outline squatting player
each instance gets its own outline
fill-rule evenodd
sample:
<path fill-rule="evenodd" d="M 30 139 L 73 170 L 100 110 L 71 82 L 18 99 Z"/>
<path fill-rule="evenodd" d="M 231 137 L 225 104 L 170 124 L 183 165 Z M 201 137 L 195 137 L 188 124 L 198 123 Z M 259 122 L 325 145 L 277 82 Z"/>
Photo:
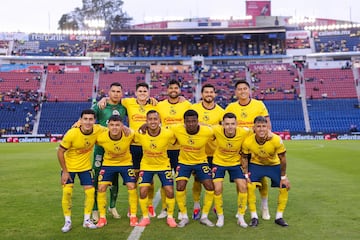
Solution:
<path fill-rule="evenodd" d="M 244 140 L 242 148 L 242 165 L 245 176 L 248 181 L 248 204 L 251 215 L 251 221 L 250 226 L 255 227 L 258 225 L 258 217 L 256 211 L 256 193 L 255 195 L 256 184 L 260 182 L 263 177 L 268 177 L 271 179 L 272 187 L 278 187 L 279 191 L 277 209 L 275 220 L 275 223 L 286 228 L 288 225 L 283 218 L 283 213 L 286 207 L 288 199 L 288 191 L 290 188 L 290 183 L 286 175 L 287 162 L 286 157 L 286 150 L 283 142 L 279 135 L 273 134 L 270 140 L 267 135 L 269 130 L 268 127 L 268 123 L 266 118 L 262 116 L 255 117 L 253 129 L 254 133 Z M 250 159 L 249 165 L 248 163 L 248 159 Z"/>

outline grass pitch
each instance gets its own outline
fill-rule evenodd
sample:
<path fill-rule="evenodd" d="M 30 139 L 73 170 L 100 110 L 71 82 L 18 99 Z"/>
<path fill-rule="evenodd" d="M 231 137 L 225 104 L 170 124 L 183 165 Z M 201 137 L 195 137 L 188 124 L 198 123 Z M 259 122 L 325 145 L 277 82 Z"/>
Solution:
<path fill-rule="evenodd" d="M 292 185 L 289 195 L 289 201 L 284 217 L 290 226 L 286 228 L 279 227 L 273 222 L 276 210 L 277 190 L 271 188 L 269 200 L 271 220 L 265 221 L 261 219 L 258 227 L 243 229 L 236 225 L 236 199 L 235 186 L 226 180 L 224 187 L 224 204 L 225 224 L 223 228 L 211 228 L 203 226 L 197 221 L 190 220 L 190 224 L 184 228 L 169 229 L 164 220 L 154 219 L 141 235 L 141 239 L 241 239 L 360 239 L 360 190 L 359 186 L 360 158 L 359 141 L 286 141 L 288 165 L 288 175 Z M 127 192 L 125 188 L 121 187 L 117 206 L 122 217 L 120 220 L 108 217 L 108 225 L 101 229 L 91 230 L 82 228 L 83 210 L 83 191 L 77 178 L 73 198 L 73 229 L 68 233 L 64 234 L 60 230 L 63 224 L 61 204 L 60 168 L 56 156 L 57 143 L 19 143 L 17 144 L 0 144 L 0 179 L 2 183 L 0 194 L 1 218 L 0 231 L 2 239 L 127 239 L 133 229 L 129 224 L 126 214 L 127 210 Z M 188 213 L 192 213 L 191 181 L 188 185 Z M 215 215 L 210 212 L 209 219 L 216 221 Z M 248 222 L 251 216 L 247 213 L 245 218 Z"/>

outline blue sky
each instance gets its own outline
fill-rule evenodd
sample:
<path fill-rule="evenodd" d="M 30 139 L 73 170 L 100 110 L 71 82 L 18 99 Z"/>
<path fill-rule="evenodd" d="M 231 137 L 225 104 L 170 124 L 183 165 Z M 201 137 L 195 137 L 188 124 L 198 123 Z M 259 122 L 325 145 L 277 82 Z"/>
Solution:
<path fill-rule="evenodd" d="M 199 0 L 183 0 L 179 1 L 157 0 L 124 0 L 123 10 L 127 12 L 130 16 L 134 18 L 134 23 L 142 23 L 151 19 L 164 19 L 172 17 L 182 17 L 186 18 L 195 17 L 244 16 L 245 12 L 245 0 L 223 0 L 219 1 Z M 57 23 L 63 13 L 71 12 L 75 7 L 82 7 L 82 0 L 63 0 L 59 1 L 39 0 L 12 0 L 8 1 L 2 1 L 0 11 L 0 32 L 17 31 L 34 31 L 38 32 L 55 31 L 57 28 Z M 340 1 L 318 0 L 304 0 L 300 1 L 288 0 L 272 0 L 272 15 L 287 16 L 301 16 L 329 18 L 344 20 L 351 20 L 356 22 L 360 22 L 360 4 L 360 0 L 344 0 Z M 295 4 L 297 1 L 302 4 Z"/>

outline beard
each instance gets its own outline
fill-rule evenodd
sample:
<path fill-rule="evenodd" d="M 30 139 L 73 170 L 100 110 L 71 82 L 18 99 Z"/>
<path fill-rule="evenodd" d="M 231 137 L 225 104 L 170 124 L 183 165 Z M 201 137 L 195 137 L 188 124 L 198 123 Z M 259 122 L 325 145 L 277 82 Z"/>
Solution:
<path fill-rule="evenodd" d="M 214 102 L 214 98 L 212 97 L 207 97 L 202 100 L 207 103 L 211 103 Z"/>

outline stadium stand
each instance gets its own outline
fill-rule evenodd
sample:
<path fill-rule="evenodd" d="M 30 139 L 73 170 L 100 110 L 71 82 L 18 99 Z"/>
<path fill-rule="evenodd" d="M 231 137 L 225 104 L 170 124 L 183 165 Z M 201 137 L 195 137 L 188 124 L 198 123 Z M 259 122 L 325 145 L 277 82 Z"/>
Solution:
<path fill-rule="evenodd" d="M 332 98 L 356 98 L 357 96 L 353 74 L 352 69 L 304 69 L 304 77 L 306 88 L 307 98 L 313 99 Z"/>
<path fill-rule="evenodd" d="M 297 70 L 292 65 L 288 64 L 254 64 L 249 66 L 251 73 L 251 81 L 254 85 L 253 92 L 253 97 L 264 100 L 269 100 L 273 99 L 277 100 L 284 99 L 298 99 L 299 88 L 298 84 L 295 80 L 297 77 Z"/>
<path fill-rule="evenodd" d="M 81 111 L 91 107 L 91 103 L 87 102 L 45 102 L 42 106 L 40 122 L 38 132 L 40 134 L 64 134 L 79 118 Z"/>
<path fill-rule="evenodd" d="M 87 73 L 48 73 L 47 77 L 46 88 L 45 90 L 49 101 L 76 101 L 81 102 L 88 101 L 92 99 L 92 94 L 94 78 L 94 74 L 92 71 Z"/>
<path fill-rule="evenodd" d="M 15 102 L 0 102 L 0 135 L 5 134 L 27 134 L 31 133 L 33 128 L 34 120 L 36 114 L 33 103 L 29 102 L 13 103 Z"/>
<path fill-rule="evenodd" d="M 305 128 L 303 112 L 302 105 L 300 100 L 281 100 L 283 101 L 275 100 L 265 100 L 264 102 L 267 107 L 269 112 L 272 125 L 272 130 L 276 132 L 288 131 L 291 132 L 305 132 Z"/>
<path fill-rule="evenodd" d="M 312 100 L 308 101 L 308 108 L 312 132 L 349 132 L 351 125 L 355 125 L 360 126 L 360 109 L 358 105 L 357 99 L 328 99 L 324 100 Z"/>

